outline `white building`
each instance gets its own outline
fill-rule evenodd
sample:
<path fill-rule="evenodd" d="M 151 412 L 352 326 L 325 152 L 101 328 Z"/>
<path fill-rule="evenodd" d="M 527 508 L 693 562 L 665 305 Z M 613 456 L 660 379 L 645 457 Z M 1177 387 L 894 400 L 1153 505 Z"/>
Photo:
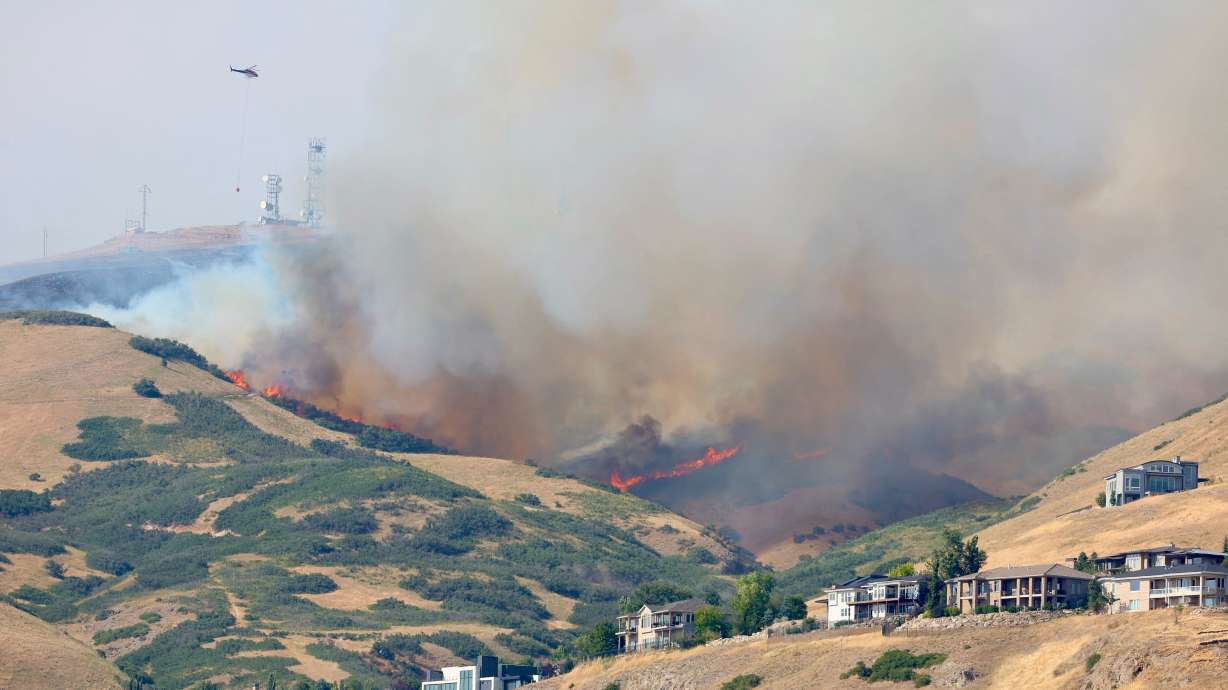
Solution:
<path fill-rule="evenodd" d="M 845 623 L 899 616 L 915 615 L 921 609 L 920 576 L 894 577 L 872 575 L 852 578 L 832 588 L 827 591 L 827 618 L 829 626 Z"/>

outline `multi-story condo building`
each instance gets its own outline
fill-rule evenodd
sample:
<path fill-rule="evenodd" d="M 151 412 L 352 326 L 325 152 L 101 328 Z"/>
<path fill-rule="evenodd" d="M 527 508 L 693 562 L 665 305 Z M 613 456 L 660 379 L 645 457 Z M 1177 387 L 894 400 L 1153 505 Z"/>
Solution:
<path fill-rule="evenodd" d="M 1097 556 L 1094 560 L 1098 572 L 1106 574 L 1128 571 L 1137 571 L 1149 568 L 1189 564 L 1205 564 L 1218 565 L 1224 562 L 1226 554 L 1194 548 L 1176 547 L 1173 543 L 1162 546 L 1132 550 L 1104 556 Z M 1078 560 L 1074 557 L 1067 557 L 1067 565 L 1073 566 Z"/>
<path fill-rule="evenodd" d="M 695 629 L 694 623 L 696 611 L 706 603 L 701 599 L 690 599 L 656 606 L 643 605 L 637 612 L 617 617 L 616 634 L 619 653 L 653 650 L 678 646 L 693 636 Z"/>
<path fill-rule="evenodd" d="M 502 664 L 497 656 L 482 655 L 478 657 L 475 664 L 468 666 L 446 667 L 438 671 L 428 671 L 428 678 L 421 683 L 421 690 L 511 690 L 540 680 L 537 670 L 531 665 Z"/>
<path fill-rule="evenodd" d="M 957 607 L 961 613 L 974 613 L 978 606 L 1016 607 L 1037 609 L 1046 606 L 1074 607 L 1086 600 L 1089 582 L 1093 579 L 1092 575 L 1064 565 L 1054 564 L 1039 564 L 993 568 L 946 581 L 946 598 L 948 607 Z"/>
<path fill-rule="evenodd" d="M 1138 570 L 1120 572 L 1106 580 L 1106 588 L 1115 600 L 1109 608 L 1110 613 L 1117 613 L 1152 610 L 1178 606 L 1217 606 L 1225 603 L 1225 587 L 1228 580 L 1228 568 L 1217 563 L 1201 562 L 1149 567 Z"/>
<path fill-rule="evenodd" d="M 921 576 L 891 577 L 880 575 L 854 577 L 827 590 L 827 620 L 829 626 L 900 615 L 914 615 L 920 611 L 922 605 Z"/>
<path fill-rule="evenodd" d="M 1198 474 L 1199 462 L 1183 460 L 1178 456 L 1171 460 L 1152 460 L 1136 466 L 1123 468 L 1105 477 L 1105 507 L 1120 506 L 1147 496 L 1196 489 L 1200 481 Z"/>

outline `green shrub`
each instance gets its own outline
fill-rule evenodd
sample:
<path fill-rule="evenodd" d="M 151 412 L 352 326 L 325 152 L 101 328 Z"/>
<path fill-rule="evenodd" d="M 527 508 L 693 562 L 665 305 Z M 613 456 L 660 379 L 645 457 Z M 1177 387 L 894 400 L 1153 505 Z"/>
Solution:
<path fill-rule="evenodd" d="M 76 312 L 57 310 L 21 310 L 0 313 L 0 320 L 21 319 L 24 325 L 38 324 L 43 325 L 68 325 L 107 328 L 113 328 L 112 324 L 100 318 L 85 314 Z"/>
<path fill-rule="evenodd" d="M 27 490 L 18 490 L 0 489 L 0 516 L 7 517 L 15 517 L 40 512 L 47 512 L 52 510 L 50 496 L 46 493 L 37 493 Z"/>
<path fill-rule="evenodd" d="M 538 507 L 542 505 L 541 501 L 537 495 L 529 493 L 521 493 L 515 496 L 515 500 L 518 502 L 526 505 Z"/>
<path fill-rule="evenodd" d="M 748 690 L 759 686 L 762 681 L 762 677 L 755 674 L 742 674 L 732 678 L 721 685 L 721 690 Z"/>
<path fill-rule="evenodd" d="M 419 453 L 447 454 L 453 452 L 445 447 L 437 445 L 433 441 L 404 432 L 392 429 L 364 425 L 363 429 L 357 434 L 356 439 L 360 446 L 388 452 Z"/>
<path fill-rule="evenodd" d="M 378 523 L 370 510 L 360 507 L 340 507 L 327 511 L 308 515 L 303 519 L 303 523 L 312 529 L 323 532 L 354 534 L 366 534 L 376 531 Z"/>
<path fill-rule="evenodd" d="M 320 594 L 336 591 L 338 587 L 335 581 L 323 574 L 312 573 L 310 574 L 296 574 L 277 583 L 277 587 L 280 591 L 290 594 Z"/>
<path fill-rule="evenodd" d="M 1101 654 L 1097 653 L 1093 653 L 1085 660 L 1085 669 L 1089 674 L 1102 658 Z"/>
<path fill-rule="evenodd" d="M 908 650 L 890 649 L 881 654 L 869 668 L 861 661 L 840 677 L 847 678 L 855 675 L 872 682 L 883 680 L 898 681 L 915 680 L 918 687 L 927 684 L 929 680 L 919 681 L 917 670 L 938 664 L 945 660 L 946 654 L 934 653 L 915 655 Z"/>
<path fill-rule="evenodd" d="M 157 612 L 148 611 L 140 614 L 139 619 L 146 623 L 151 624 L 159 622 L 163 617 Z"/>
<path fill-rule="evenodd" d="M 133 336 L 129 342 L 130 346 L 138 350 L 166 360 L 179 360 L 205 371 L 222 380 L 231 381 L 224 372 L 186 344 L 171 339 L 161 338 L 150 339 L 143 336 Z"/>
<path fill-rule="evenodd" d="M 65 550 L 62 541 L 51 534 L 39 532 L 26 532 L 0 527 L 0 552 L 32 554 L 47 557 L 63 554 Z"/>
<path fill-rule="evenodd" d="M 152 398 L 158 398 L 162 397 L 162 393 L 157 387 L 153 380 L 146 378 L 142 378 L 133 385 L 134 392 L 143 397 Z"/>
<path fill-rule="evenodd" d="M 996 613 L 1000 611 L 1000 608 L 996 605 L 978 605 L 975 610 L 975 613 L 980 614 Z"/>
<path fill-rule="evenodd" d="M 83 419 L 76 425 L 80 431 L 79 441 L 66 444 L 61 448 L 63 454 L 76 459 L 98 461 L 111 461 L 136 458 L 150 455 L 149 451 L 133 444 L 125 437 L 141 427 L 141 421 L 137 418 L 102 416 Z"/>
<path fill-rule="evenodd" d="M 144 623 L 138 623 L 126 627 L 104 630 L 100 631 L 93 636 L 93 641 L 95 645 L 104 645 L 116 640 L 146 635 L 150 630 L 149 626 Z"/>

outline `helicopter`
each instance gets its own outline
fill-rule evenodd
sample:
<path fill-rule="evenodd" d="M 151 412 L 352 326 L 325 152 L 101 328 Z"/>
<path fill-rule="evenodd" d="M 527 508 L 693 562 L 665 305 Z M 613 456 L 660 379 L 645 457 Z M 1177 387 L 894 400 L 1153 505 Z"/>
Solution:
<path fill-rule="evenodd" d="M 234 72 L 242 75 L 249 79 L 258 77 L 257 65 L 253 65 L 242 69 L 237 69 L 233 66 L 229 66 L 231 72 Z"/>

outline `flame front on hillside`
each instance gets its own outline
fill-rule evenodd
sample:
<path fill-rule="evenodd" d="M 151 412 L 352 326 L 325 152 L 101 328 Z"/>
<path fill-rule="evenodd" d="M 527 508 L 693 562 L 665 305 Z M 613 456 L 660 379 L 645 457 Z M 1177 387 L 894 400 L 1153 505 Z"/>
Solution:
<path fill-rule="evenodd" d="M 649 480 L 653 480 L 682 477 L 693 473 L 705 467 L 717 465 L 739 453 L 742 447 L 741 444 L 718 451 L 710 446 L 703 457 L 678 464 L 668 470 L 659 470 L 646 474 L 640 474 L 622 478 L 618 471 L 613 471 L 609 479 L 609 483 L 622 492 L 626 492 L 632 487 Z"/>
<path fill-rule="evenodd" d="M 250 384 L 246 381 L 244 372 L 241 370 L 228 370 L 224 372 L 227 378 L 238 387 L 245 391 L 250 391 L 251 389 Z"/>

